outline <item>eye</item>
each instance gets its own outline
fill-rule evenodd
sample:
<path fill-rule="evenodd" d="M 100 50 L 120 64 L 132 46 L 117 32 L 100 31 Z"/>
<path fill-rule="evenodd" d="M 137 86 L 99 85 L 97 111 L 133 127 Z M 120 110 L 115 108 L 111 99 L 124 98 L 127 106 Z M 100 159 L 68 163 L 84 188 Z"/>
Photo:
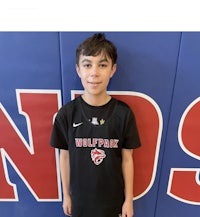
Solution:
<path fill-rule="evenodd" d="M 86 68 L 90 68 L 91 66 L 91 64 L 84 64 L 83 67 Z"/>
<path fill-rule="evenodd" d="M 100 64 L 100 67 L 103 68 L 107 67 L 107 64 Z"/>

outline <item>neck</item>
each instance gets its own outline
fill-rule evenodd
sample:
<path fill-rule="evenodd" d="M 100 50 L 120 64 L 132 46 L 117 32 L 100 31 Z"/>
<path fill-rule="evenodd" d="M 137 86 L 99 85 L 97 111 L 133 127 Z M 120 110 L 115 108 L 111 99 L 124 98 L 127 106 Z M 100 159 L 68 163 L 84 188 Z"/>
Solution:
<path fill-rule="evenodd" d="M 108 103 L 111 98 L 111 96 L 106 93 L 105 95 L 101 96 L 92 96 L 92 97 L 87 95 L 87 94 L 84 93 L 82 96 L 83 100 L 90 105 L 95 106 L 101 106 L 107 103 Z"/>

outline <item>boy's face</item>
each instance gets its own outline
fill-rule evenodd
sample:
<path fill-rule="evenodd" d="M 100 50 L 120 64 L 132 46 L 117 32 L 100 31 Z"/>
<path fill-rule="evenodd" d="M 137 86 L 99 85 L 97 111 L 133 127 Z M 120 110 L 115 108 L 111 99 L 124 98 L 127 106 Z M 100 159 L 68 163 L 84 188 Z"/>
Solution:
<path fill-rule="evenodd" d="M 87 56 L 81 55 L 79 59 L 79 65 L 76 65 L 76 69 L 78 74 L 80 78 L 86 94 L 94 95 L 105 94 L 107 89 L 108 84 L 110 79 L 114 74 L 116 70 L 116 64 L 113 65 L 111 59 L 102 54 L 101 54 L 97 56 Z"/>

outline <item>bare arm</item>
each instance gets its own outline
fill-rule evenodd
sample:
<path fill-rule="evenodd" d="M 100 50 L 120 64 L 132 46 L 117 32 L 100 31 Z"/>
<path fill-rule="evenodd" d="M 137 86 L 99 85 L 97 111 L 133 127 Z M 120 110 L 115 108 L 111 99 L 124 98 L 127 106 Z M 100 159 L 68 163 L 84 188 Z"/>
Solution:
<path fill-rule="evenodd" d="M 132 217 L 133 215 L 133 172 L 134 174 L 133 164 L 132 149 L 122 149 L 122 168 L 124 180 L 125 186 L 125 200 L 122 209 L 122 217 Z"/>
<path fill-rule="evenodd" d="M 60 150 L 60 166 L 61 178 L 63 190 L 63 210 L 66 215 L 71 215 L 71 200 L 69 186 L 70 175 L 69 156 L 69 152 L 66 150 Z"/>

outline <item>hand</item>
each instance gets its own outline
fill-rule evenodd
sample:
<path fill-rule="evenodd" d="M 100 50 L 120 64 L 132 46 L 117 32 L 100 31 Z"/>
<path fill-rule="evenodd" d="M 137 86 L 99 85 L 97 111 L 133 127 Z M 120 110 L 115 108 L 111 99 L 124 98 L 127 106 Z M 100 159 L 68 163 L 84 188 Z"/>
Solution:
<path fill-rule="evenodd" d="M 68 194 L 68 196 L 65 196 L 63 202 L 63 210 L 65 214 L 66 215 L 71 216 L 72 215 L 71 208 L 72 207 L 71 202 L 71 198 Z"/>
<path fill-rule="evenodd" d="M 133 206 L 133 201 L 125 201 L 122 207 L 122 217 L 133 217 L 134 213 Z"/>

